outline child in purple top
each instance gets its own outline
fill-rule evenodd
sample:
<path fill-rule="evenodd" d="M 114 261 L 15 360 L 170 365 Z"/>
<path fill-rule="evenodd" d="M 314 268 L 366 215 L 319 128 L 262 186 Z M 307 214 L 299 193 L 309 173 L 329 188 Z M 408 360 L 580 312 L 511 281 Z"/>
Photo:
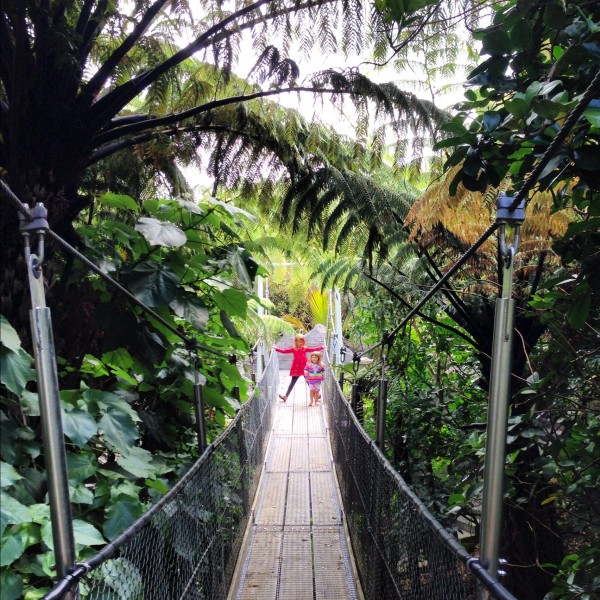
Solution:
<path fill-rule="evenodd" d="M 320 397 L 320 385 L 324 378 L 325 367 L 320 352 L 315 351 L 311 354 L 310 359 L 305 365 L 304 376 L 309 388 L 310 399 L 309 406 L 315 405 L 316 406 Z"/>

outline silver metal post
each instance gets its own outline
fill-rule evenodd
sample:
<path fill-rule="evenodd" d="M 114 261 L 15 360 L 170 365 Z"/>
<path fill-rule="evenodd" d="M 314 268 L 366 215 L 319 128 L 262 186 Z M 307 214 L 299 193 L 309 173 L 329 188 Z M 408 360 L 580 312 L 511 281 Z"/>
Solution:
<path fill-rule="evenodd" d="M 46 307 L 41 266 L 36 255 L 29 253 L 28 243 L 26 249 L 26 256 L 32 303 L 30 318 L 35 361 L 38 383 L 38 391 L 49 499 L 53 541 L 57 575 L 62 578 L 69 574 L 74 567 L 76 558 L 72 517 L 60 403 L 57 366 L 53 339 L 50 310 Z M 73 590 L 70 597 L 78 596 L 78 592 Z"/>
<path fill-rule="evenodd" d="M 200 379 L 199 365 L 196 365 L 195 372 L 194 395 L 196 406 L 195 405 L 196 418 L 198 433 L 198 450 L 200 456 L 206 449 L 207 445 L 206 426 L 204 409 L 202 385 Z"/>
<path fill-rule="evenodd" d="M 504 261 L 503 270 L 502 295 L 496 301 L 488 413 L 481 528 L 480 552 L 482 565 L 494 576 L 498 576 L 499 566 L 499 552 L 503 506 L 505 457 L 511 373 L 515 302 L 512 298 L 512 283 L 515 257 L 518 246 L 520 227 L 525 215 L 525 207 L 523 202 L 514 210 L 510 208 L 512 199 L 503 195 L 498 198 L 498 220 L 501 224 L 499 236 L 500 253 Z M 512 246 L 507 247 L 505 239 L 506 222 L 515 225 L 515 232 Z M 483 590 L 482 597 L 486 598 L 490 595 Z"/>
<path fill-rule="evenodd" d="M 382 377 L 379 381 L 378 396 L 377 421 L 376 444 L 383 453 L 384 450 L 384 445 L 385 429 L 387 406 L 387 391 L 388 383 L 386 379 Z"/>
<path fill-rule="evenodd" d="M 502 516 L 505 451 L 507 429 L 512 339 L 512 330 L 514 315 L 514 300 L 507 298 L 499 298 L 496 302 L 496 312 L 494 328 L 493 357 L 489 401 L 483 495 L 481 534 L 481 558 L 483 566 L 495 577 L 498 573 L 498 554 Z"/>

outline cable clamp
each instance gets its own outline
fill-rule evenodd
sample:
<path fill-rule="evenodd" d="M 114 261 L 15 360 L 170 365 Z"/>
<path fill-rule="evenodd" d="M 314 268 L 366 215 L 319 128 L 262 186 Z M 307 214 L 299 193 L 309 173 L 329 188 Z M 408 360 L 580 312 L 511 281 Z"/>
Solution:
<path fill-rule="evenodd" d="M 507 196 L 504 192 L 501 192 L 498 197 L 496 203 L 497 208 L 496 219 L 496 223 L 507 223 L 515 225 L 520 225 L 525 219 L 526 200 L 524 198 L 513 210 L 512 205 L 514 197 Z"/>
<path fill-rule="evenodd" d="M 22 213 L 18 213 L 19 221 L 19 229 L 24 240 L 25 250 L 25 256 L 28 266 L 37 280 L 41 277 L 45 253 L 44 240 L 45 234 L 49 229 L 49 225 L 47 219 L 48 211 L 41 202 L 38 202 L 34 208 L 30 210 L 30 218 Z M 37 234 L 37 248 L 32 255 L 31 248 L 30 237 L 32 233 Z"/>

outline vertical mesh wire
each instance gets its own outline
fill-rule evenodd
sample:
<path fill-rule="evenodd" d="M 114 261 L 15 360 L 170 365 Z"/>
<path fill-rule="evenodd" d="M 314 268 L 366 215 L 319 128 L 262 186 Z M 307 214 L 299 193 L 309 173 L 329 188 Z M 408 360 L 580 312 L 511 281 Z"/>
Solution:
<path fill-rule="evenodd" d="M 476 560 L 443 528 L 414 494 L 363 430 L 329 368 L 325 383 L 327 415 L 333 455 L 356 565 L 365 598 L 369 600 L 401 599 L 406 600 L 466 600 L 478 598 L 477 579 L 485 579 L 485 586 L 494 598 L 514 598 L 511 594 L 486 572 L 480 577 L 482 569 Z M 468 568 L 473 562 L 477 568 Z"/>
<path fill-rule="evenodd" d="M 257 387 L 258 392 L 245 404 L 227 429 L 169 492 L 140 519 L 85 564 L 86 574 L 80 582 L 80 594 L 86 598 L 108 600 L 163 600 L 167 599 L 218 600 L 227 596 L 262 468 L 268 435 L 271 429 L 279 376 L 277 356 L 274 352 Z M 45 598 L 63 598 L 70 587 L 69 581 L 61 580 Z"/>

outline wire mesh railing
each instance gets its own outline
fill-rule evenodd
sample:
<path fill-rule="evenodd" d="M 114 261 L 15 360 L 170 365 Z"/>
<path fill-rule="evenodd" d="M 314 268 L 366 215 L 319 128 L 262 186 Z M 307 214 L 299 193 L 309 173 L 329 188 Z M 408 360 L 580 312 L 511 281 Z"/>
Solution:
<path fill-rule="evenodd" d="M 196 600 L 219 600 L 227 596 L 260 477 L 278 389 L 279 369 L 276 352 L 272 354 L 253 396 L 241 409 L 224 433 L 211 444 L 193 466 L 162 499 L 114 541 L 84 563 L 79 563 L 74 572 L 59 582 L 44 598 L 50 600 L 67 597 L 67 593 L 78 583 L 81 597 L 98 600 L 163 600 L 167 599 Z"/>
<path fill-rule="evenodd" d="M 401 598 L 405 600 L 467 600 L 479 598 L 478 586 L 488 591 L 490 597 L 506 600 L 515 600 L 514 596 L 483 568 L 477 558 L 471 556 L 449 532 L 440 524 L 408 486 L 362 428 L 329 367 L 325 382 L 325 403 L 333 456 L 356 566 L 365 599 L 388 600 Z"/>

